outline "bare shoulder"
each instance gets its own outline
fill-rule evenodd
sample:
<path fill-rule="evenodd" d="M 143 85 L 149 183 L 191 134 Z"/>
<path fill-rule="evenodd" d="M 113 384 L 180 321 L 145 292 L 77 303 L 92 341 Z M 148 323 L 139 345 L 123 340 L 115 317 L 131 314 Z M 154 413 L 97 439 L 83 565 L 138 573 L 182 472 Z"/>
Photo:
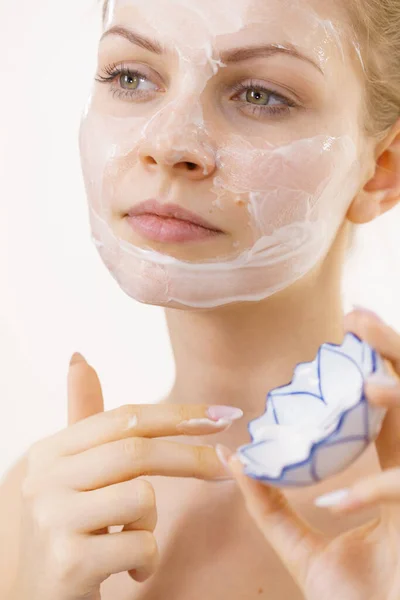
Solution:
<path fill-rule="evenodd" d="M 27 463 L 27 458 L 25 454 L 9 469 L 0 482 L 0 533 L 1 547 L 7 549 L 6 552 L 0 552 L 0 598 L 6 598 L 17 567 L 21 501 L 20 500 L 21 483 L 25 475 Z"/>

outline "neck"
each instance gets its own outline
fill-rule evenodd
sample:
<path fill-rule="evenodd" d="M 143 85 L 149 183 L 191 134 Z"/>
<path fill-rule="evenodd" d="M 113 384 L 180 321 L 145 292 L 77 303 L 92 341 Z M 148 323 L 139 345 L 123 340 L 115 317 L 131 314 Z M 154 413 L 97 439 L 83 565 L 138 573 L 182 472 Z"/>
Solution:
<path fill-rule="evenodd" d="M 268 390 L 291 382 L 296 363 L 313 361 L 320 345 L 325 342 L 340 344 L 343 340 L 344 332 L 342 324 L 343 313 L 341 295 L 342 266 L 346 244 L 346 230 L 342 227 L 328 256 L 309 274 L 285 290 L 272 296 L 264 301 L 231 305 L 213 310 L 199 312 L 167 309 L 166 315 L 176 367 L 176 377 L 173 388 L 164 402 L 180 404 L 225 404 L 241 407 L 245 417 L 226 432 L 212 435 L 212 443 L 220 442 L 232 447 L 250 442 L 246 424 L 264 412 Z M 197 439 L 205 443 L 211 439 L 208 435 Z"/>

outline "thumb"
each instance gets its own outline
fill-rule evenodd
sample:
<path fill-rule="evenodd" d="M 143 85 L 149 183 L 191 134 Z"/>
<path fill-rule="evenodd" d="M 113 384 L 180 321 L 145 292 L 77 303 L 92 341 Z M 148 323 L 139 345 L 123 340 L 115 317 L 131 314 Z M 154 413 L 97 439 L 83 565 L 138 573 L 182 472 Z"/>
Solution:
<path fill-rule="evenodd" d="M 69 367 L 67 380 L 68 398 L 68 425 L 71 425 L 88 417 L 104 411 L 104 401 L 100 382 L 97 374 L 94 368 L 89 365 L 81 354 L 75 353 L 71 358 Z"/>
<path fill-rule="evenodd" d="M 225 464 L 236 481 L 244 497 L 247 510 L 261 532 L 300 587 L 304 586 L 312 559 L 321 551 L 328 541 L 321 531 L 315 530 L 296 513 L 280 489 L 261 483 L 245 474 L 243 465 L 238 457 L 223 445 L 218 445 L 217 453 L 222 461 L 222 453 L 225 459 Z"/>

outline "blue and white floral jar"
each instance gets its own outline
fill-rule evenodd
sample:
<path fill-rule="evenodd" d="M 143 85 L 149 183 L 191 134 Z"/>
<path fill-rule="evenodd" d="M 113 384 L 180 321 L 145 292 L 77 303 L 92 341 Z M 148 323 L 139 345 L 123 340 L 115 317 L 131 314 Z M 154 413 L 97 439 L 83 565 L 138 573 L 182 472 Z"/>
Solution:
<path fill-rule="evenodd" d="M 373 372 L 388 373 L 384 360 L 373 348 L 350 332 L 346 334 L 343 343 L 339 345 L 326 343 L 321 346 L 314 361 L 307 363 L 298 363 L 291 384 L 271 390 L 268 394 L 265 414 L 249 423 L 248 427 L 252 442 L 240 447 L 236 452 L 245 467 L 245 474 L 269 485 L 284 486 L 305 486 L 314 484 L 345 469 L 358 458 L 371 442 L 375 440 L 381 428 L 386 409 L 369 405 L 364 393 L 364 380 Z"/>

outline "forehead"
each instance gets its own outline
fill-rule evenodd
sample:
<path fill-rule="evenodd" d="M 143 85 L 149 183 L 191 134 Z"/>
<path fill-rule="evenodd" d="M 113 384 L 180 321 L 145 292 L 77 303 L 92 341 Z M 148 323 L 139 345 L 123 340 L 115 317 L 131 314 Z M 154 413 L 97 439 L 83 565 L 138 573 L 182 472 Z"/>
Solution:
<path fill-rule="evenodd" d="M 110 0 L 105 21 L 105 29 L 115 24 L 136 27 L 158 36 L 163 42 L 177 46 L 204 47 L 211 43 L 215 46 L 232 41 L 243 44 L 260 41 L 277 41 L 278 36 L 282 41 L 292 42 L 304 47 L 313 47 L 320 56 L 329 44 L 342 45 L 343 30 L 347 27 L 346 14 L 337 0 L 200 0 L 132 0 Z"/>

